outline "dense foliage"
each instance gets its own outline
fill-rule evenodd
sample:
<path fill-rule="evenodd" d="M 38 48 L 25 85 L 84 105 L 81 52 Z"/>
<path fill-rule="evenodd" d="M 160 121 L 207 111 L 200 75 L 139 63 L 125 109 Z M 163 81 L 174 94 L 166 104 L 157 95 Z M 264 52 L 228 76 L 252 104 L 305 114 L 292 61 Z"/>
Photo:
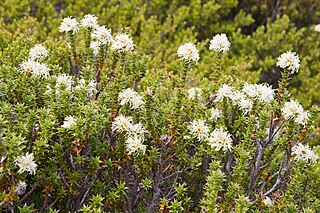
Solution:
<path fill-rule="evenodd" d="M 114 1 L 106 2 L 81 0 L 76 2 L 70 1 L 5 1 L 0 3 L 1 18 L 0 47 L 0 150 L 1 158 L 0 207 L 2 211 L 39 212 L 274 212 L 316 212 L 320 207 L 318 146 L 309 148 L 308 143 L 317 144 L 319 100 L 320 34 L 314 28 L 320 5 L 317 1 L 281 2 L 266 1 L 257 7 L 250 1 Z M 94 16 L 83 16 L 88 13 L 98 15 L 98 25 Z"/>

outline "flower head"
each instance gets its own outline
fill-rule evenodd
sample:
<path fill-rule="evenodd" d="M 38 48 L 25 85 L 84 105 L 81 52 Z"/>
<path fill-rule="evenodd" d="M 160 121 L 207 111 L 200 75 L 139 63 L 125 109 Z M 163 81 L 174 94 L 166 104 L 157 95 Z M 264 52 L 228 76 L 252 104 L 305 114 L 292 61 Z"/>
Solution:
<path fill-rule="evenodd" d="M 128 34 L 124 33 L 120 34 L 119 34 L 112 40 L 111 45 L 111 49 L 120 53 L 122 52 L 126 52 L 130 51 L 134 49 L 134 46 L 132 38 L 130 38 Z"/>
<path fill-rule="evenodd" d="M 40 60 L 40 61 L 44 59 L 48 56 L 48 52 L 45 47 L 40 44 L 36 44 L 33 48 L 30 49 L 29 54 L 29 58 L 32 60 Z"/>
<path fill-rule="evenodd" d="M 87 28 L 96 28 L 98 25 L 97 19 L 99 19 L 95 16 L 90 14 L 86 14 L 88 15 L 85 15 L 83 19 L 80 22 L 81 26 Z"/>
<path fill-rule="evenodd" d="M 193 61 L 195 63 L 200 59 L 198 51 L 195 45 L 190 42 L 188 43 L 186 43 L 178 48 L 177 54 L 181 59 L 186 61 L 187 62 Z"/>
<path fill-rule="evenodd" d="M 262 84 L 247 84 L 243 87 L 242 91 L 246 93 L 248 96 L 252 98 L 260 101 L 266 103 L 270 103 L 274 98 L 274 91 L 271 86 L 266 86 Z"/>
<path fill-rule="evenodd" d="M 192 121 L 188 127 L 189 130 L 191 134 L 197 137 L 199 141 L 203 141 L 203 140 L 207 139 L 209 133 L 209 129 L 207 125 L 206 125 L 204 120 L 199 119 L 197 120 Z"/>
<path fill-rule="evenodd" d="M 209 138 L 208 139 L 209 145 L 217 151 L 218 151 L 222 148 L 223 151 L 231 150 L 232 148 L 232 141 L 231 136 L 228 132 L 223 130 L 221 127 L 220 129 L 216 129 L 211 133 Z"/>
<path fill-rule="evenodd" d="M 112 130 L 115 131 L 119 132 L 120 133 L 125 132 L 129 132 L 132 125 L 132 118 L 130 117 L 126 117 L 122 115 L 118 115 L 115 119 L 112 124 Z"/>
<path fill-rule="evenodd" d="M 269 197 L 265 197 L 262 201 L 264 205 L 269 206 L 275 205 L 274 204 L 274 203 Z"/>
<path fill-rule="evenodd" d="M 292 152 L 295 156 L 295 158 L 294 159 L 299 161 L 301 160 L 305 161 L 309 161 L 313 163 L 316 162 L 319 157 L 314 153 L 308 145 L 304 145 L 300 143 L 297 145 L 296 145 L 292 148 Z"/>
<path fill-rule="evenodd" d="M 233 87 L 230 86 L 226 84 L 223 84 L 219 89 L 217 92 L 215 100 L 215 102 L 218 102 L 224 98 L 230 98 L 233 93 Z"/>
<path fill-rule="evenodd" d="M 195 88 L 190 88 L 188 91 L 188 99 L 193 100 L 196 98 L 198 99 L 196 100 L 200 100 L 202 99 L 202 95 L 201 94 L 202 90 L 201 88 L 197 88 L 193 87 Z"/>
<path fill-rule="evenodd" d="M 15 159 L 15 164 L 20 167 L 19 168 L 18 173 L 28 172 L 31 174 L 35 174 L 36 168 L 37 166 L 35 162 L 34 163 L 34 158 L 33 153 L 26 153 L 26 155 L 24 156 L 18 156 L 16 160 Z"/>
<path fill-rule="evenodd" d="M 291 101 L 286 102 L 281 110 L 284 118 L 287 120 L 293 119 L 295 122 L 300 124 L 305 125 L 308 123 L 309 117 L 309 112 L 305 111 L 299 102 L 293 100 L 289 100 Z"/>
<path fill-rule="evenodd" d="M 60 32 L 65 32 L 67 33 L 72 31 L 73 35 L 74 34 L 76 33 L 79 32 L 79 26 L 78 26 L 79 24 L 76 19 L 71 17 L 66 17 L 68 18 L 64 18 L 63 21 L 60 26 L 59 29 Z"/>
<path fill-rule="evenodd" d="M 23 195 L 25 193 L 27 186 L 27 184 L 25 182 L 21 181 L 20 181 L 17 186 L 15 190 L 15 193 L 18 195 Z"/>
<path fill-rule="evenodd" d="M 281 68 L 290 70 L 293 75 L 294 72 L 298 72 L 298 71 L 300 67 L 300 60 L 298 56 L 295 52 L 288 51 L 288 52 L 282 54 L 278 57 L 278 61 L 276 65 Z"/>
<path fill-rule="evenodd" d="M 92 39 L 95 39 L 98 43 L 96 45 L 98 44 L 100 46 L 102 44 L 110 44 L 112 40 L 112 38 L 111 29 L 109 29 L 104 26 L 99 26 L 93 31 L 91 35 Z"/>
<path fill-rule="evenodd" d="M 100 46 L 101 45 L 99 41 L 92 41 L 90 44 L 90 48 L 92 49 L 94 57 L 95 56 L 97 56 L 99 54 Z"/>
<path fill-rule="evenodd" d="M 211 108 L 211 114 L 210 119 L 216 122 L 218 119 L 219 118 L 223 115 L 222 114 L 221 110 L 215 108 Z"/>
<path fill-rule="evenodd" d="M 50 69 L 48 68 L 46 64 L 37 62 L 38 61 L 29 60 L 28 61 L 22 62 L 20 65 L 22 71 L 25 72 L 30 72 L 33 76 L 37 76 L 46 77 L 50 75 L 49 73 Z"/>
<path fill-rule="evenodd" d="M 316 32 L 320 32 L 320 24 L 319 24 L 317 25 L 316 25 L 314 29 L 315 29 Z"/>
<path fill-rule="evenodd" d="M 67 129 L 71 129 L 74 125 L 75 127 L 76 123 L 77 119 L 75 117 L 71 116 L 67 116 L 64 121 L 63 125 L 60 127 Z"/>
<path fill-rule="evenodd" d="M 129 129 L 128 133 L 131 137 L 135 137 L 144 138 L 144 133 L 148 132 L 147 131 L 144 126 L 140 123 L 136 123 L 138 124 L 134 124 L 130 126 L 129 125 Z"/>
<path fill-rule="evenodd" d="M 72 77 L 67 74 L 59 74 L 56 78 L 56 88 L 60 88 L 61 85 L 64 85 L 65 86 L 67 90 L 71 90 L 73 82 L 72 79 Z"/>
<path fill-rule="evenodd" d="M 126 148 L 128 152 L 129 155 L 136 153 L 140 153 L 138 152 L 142 151 L 144 155 L 146 150 L 146 144 L 145 146 L 142 142 L 142 139 L 138 137 L 129 137 L 126 142 Z"/>
<path fill-rule="evenodd" d="M 231 44 L 228 39 L 226 35 L 227 34 L 216 34 L 218 35 L 214 36 L 212 40 L 210 40 L 210 44 L 209 48 L 210 50 L 214 50 L 218 52 L 224 52 L 228 51 Z"/>
<path fill-rule="evenodd" d="M 133 90 L 129 88 L 126 89 L 119 93 L 119 97 L 120 105 L 122 105 L 122 106 L 128 103 L 132 109 L 136 109 L 141 108 L 144 104 L 145 103 L 142 99 L 142 98 L 138 93 Z"/>

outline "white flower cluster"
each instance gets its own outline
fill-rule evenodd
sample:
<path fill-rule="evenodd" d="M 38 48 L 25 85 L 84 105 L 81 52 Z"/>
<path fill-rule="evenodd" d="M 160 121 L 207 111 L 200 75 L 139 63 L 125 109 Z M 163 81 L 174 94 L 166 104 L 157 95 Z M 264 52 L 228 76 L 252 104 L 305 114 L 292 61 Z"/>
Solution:
<path fill-rule="evenodd" d="M 29 52 L 29 57 L 28 61 L 25 61 L 20 64 L 20 69 L 21 67 L 22 72 L 28 73 L 29 72 L 34 76 L 47 77 L 51 74 L 49 74 L 50 68 L 49 70 L 48 66 L 44 63 L 39 62 L 43 60 L 48 56 L 48 51 L 40 44 L 38 44 L 31 48 Z"/>
<path fill-rule="evenodd" d="M 294 159 L 299 161 L 301 160 L 305 161 L 309 161 L 309 159 L 311 163 L 315 163 L 318 160 L 319 156 L 314 153 L 308 145 L 304 145 L 300 143 L 299 144 L 294 146 L 292 149 L 292 154 L 296 155 L 295 156 Z"/>
<path fill-rule="evenodd" d="M 295 123 L 301 124 L 305 126 L 308 123 L 309 119 L 309 112 L 304 110 L 302 106 L 299 102 L 293 100 L 289 100 L 291 101 L 286 102 L 282 108 L 281 110 L 282 112 L 283 117 L 287 120 L 293 119 Z"/>
<path fill-rule="evenodd" d="M 214 50 L 218 52 L 224 52 L 228 51 L 231 44 L 228 39 L 226 35 L 227 34 L 218 34 L 214 36 L 210 42 L 209 50 Z"/>
<path fill-rule="evenodd" d="M 63 125 L 61 125 L 61 127 L 66 129 L 70 129 L 76 125 L 76 123 L 77 119 L 75 117 L 71 116 L 66 116 L 68 117 L 65 117 Z"/>
<path fill-rule="evenodd" d="M 79 24 L 76 19 L 71 17 L 66 17 L 68 18 L 64 18 L 59 28 L 60 33 L 67 32 L 65 33 L 72 32 L 72 34 L 74 34 L 78 33 L 80 29 L 79 28 Z"/>
<path fill-rule="evenodd" d="M 15 192 L 17 195 L 21 195 L 25 194 L 27 186 L 27 184 L 25 182 L 21 181 L 19 181 L 19 182 L 16 188 L 15 187 Z"/>
<path fill-rule="evenodd" d="M 277 66 L 284 69 L 287 69 L 292 72 L 290 73 L 293 74 L 294 72 L 298 72 L 298 71 L 300 67 L 300 60 L 298 56 L 295 52 L 288 51 L 288 52 L 282 54 L 278 57 Z"/>
<path fill-rule="evenodd" d="M 74 87 L 74 91 L 75 90 L 85 89 L 87 92 L 88 97 L 92 99 L 94 98 L 96 93 L 97 93 L 97 89 L 96 88 L 97 84 L 96 81 L 92 80 L 89 81 L 87 85 L 86 84 L 85 79 L 80 79 L 78 82 L 77 86 Z"/>
<path fill-rule="evenodd" d="M 31 174 L 35 174 L 37 165 L 34 160 L 34 158 L 33 153 L 26 153 L 26 155 L 22 156 L 18 156 L 15 161 L 15 163 L 19 168 L 18 173 L 28 172 Z"/>
<path fill-rule="evenodd" d="M 316 32 L 320 32 L 320 24 L 317 24 L 314 29 L 315 29 Z"/>
<path fill-rule="evenodd" d="M 232 148 L 232 142 L 231 135 L 226 131 L 225 131 L 221 128 L 217 129 L 216 129 L 211 133 L 209 138 L 208 139 L 209 145 L 214 149 L 218 152 L 221 148 L 223 151 L 231 150 Z"/>
<path fill-rule="evenodd" d="M 202 141 L 207 139 L 209 134 L 209 127 L 206 125 L 204 120 L 199 119 L 197 120 L 192 121 L 188 127 L 189 130 L 192 135 L 197 137 L 199 141 Z"/>
<path fill-rule="evenodd" d="M 56 93 L 59 94 L 61 89 L 63 88 L 68 91 L 71 91 L 72 89 L 73 81 L 71 76 L 67 74 L 63 73 L 64 74 L 59 74 L 56 78 Z"/>
<path fill-rule="evenodd" d="M 195 99 L 200 100 L 202 99 L 202 94 L 201 96 L 202 90 L 203 89 L 199 88 L 193 87 L 195 88 L 190 88 L 188 91 L 188 99 L 193 100 Z"/>
<path fill-rule="evenodd" d="M 247 84 L 243 87 L 242 91 L 246 93 L 249 97 L 260 101 L 266 103 L 266 104 L 271 102 L 274 98 L 274 91 L 271 86 L 267 86 L 262 84 Z"/>
<path fill-rule="evenodd" d="M 92 39 L 96 41 L 92 41 L 95 42 L 97 42 L 98 46 L 106 44 L 110 44 L 112 40 L 112 38 L 111 29 L 109 29 L 105 26 L 99 26 L 95 28 L 91 35 Z M 95 45 L 91 44 L 93 45 L 91 46 L 97 46 Z"/>
<path fill-rule="evenodd" d="M 131 51 L 133 50 L 135 45 L 134 44 L 132 39 L 129 35 L 125 33 L 120 33 L 122 34 L 119 34 L 112 40 L 111 45 L 111 49 L 120 53 L 125 52 Z"/>
<path fill-rule="evenodd" d="M 132 118 L 130 117 L 126 117 L 122 115 L 118 115 L 112 124 L 112 130 L 119 133 L 126 133 L 127 138 L 126 143 L 126 148 L 128 152 L 129 155 L 136 153 L 138 154 L 141 150 L 142 151 L 144 155 L 146 150 L 146 145 L 143 144 L 144 138 L 144 134 L 147 132 L 145 128 L 141 123 L 133 124 Z"/>
<path fill-rule="evenodd" d="M 222 114 L 221 110 L 215 108 L 211 108 L 211 114 L 210 119 L 216 122 L 222 115 Z"/>
<path fill-rule="evenodd" d="M 218 102 L 224 99 L 225 98 L 229 98 L 233 92 L 233 87 L 230 86 L 226 84 L 223 84 L 219 89 L 217 92 L 215 100 L 215 102 Z"/>
<path fill-rule="evenodd" d="M 88 15 L 85 15 L 83 19 L 80 22 L 81 26 L 85 28 L 94 28 L 98 27 L 98 21 L 97 23 L 98 18 L 95 16 L 90 14 L 86 14 Z"/>
<path fill-rule="evenodd" d="M 45 59 L 48 55 L 48 52 L 45 47 L 40 44 L 36 44 L 35 46 L 30 49 L 29 54 L 29 59 L 36 61 L 41 61 Z"/>
<path fill-rule="evenodd" d="M 142 109 L 145 103 L 142 99 L 142 97 L 135 91 L 129 88 L 126 89 L 124 89 L 121 93 L 120 91 L 119 96 L 118 98 L 120 102 L 120 105 L 125 106 L 123 105 L 129 104 L 132 109 Z"/>
<path fill-rule="evenodd" d="M 179 57 L 183 60 L 187 62 L 189 62 L 193 61 L 195 64 L 200 59 L 198 50 L 197 49 L 195 45 L 190 42 L 188 43 L 186 43 L 178 48 L 177 53 L 178 57 Z"/>
<path fill-rule="evenodd" d="M 274 205 L 274 202 L 272 201 L 273 200 L 268 197 L 265 197 L 262 201 L 264 205 L 269 206 L 269 207 Z"/>

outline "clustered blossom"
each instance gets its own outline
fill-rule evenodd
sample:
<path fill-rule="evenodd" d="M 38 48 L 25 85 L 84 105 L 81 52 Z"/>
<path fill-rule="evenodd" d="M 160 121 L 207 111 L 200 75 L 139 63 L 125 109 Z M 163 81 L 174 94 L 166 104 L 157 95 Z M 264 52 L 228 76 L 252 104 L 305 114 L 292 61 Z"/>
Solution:
<path fill-rule="evenodd" d="M 92 39 L 96 40 L 97 44 L 96 42 L 94 46 L 98 46 L 106 44 L 110 44 L 112 42 L 112 38 L 111 29 L 109 29 L 104 26 L 100 26 L 95 29 L 94 30 L 91 35 Z"/>
<path fill-rule="evenodd" d="M 86 84 L 86 83 L 84 79 L 80 79 L 77 86 L 74 87 L 75 90 L 79 89 L 83 89 L 82 88 L 86 90 L 87 92 L 87 96 L 90 98 L 94 98 L 94 96 L 97 92 L 96 85 L 97 85 L 96 81 L 92 80 L 89 81 L 87 85 Z"/>
<path fill-rule="evenodd" d="M 188 43 L 186 43 L 178 48 L 177 53 L 178 57 L 179 57 L 183 60 L 187 62 L 189 62 L 193 61 L 195 63 L 200 59 L 198 51 L 195 45 L 190 42 Z"/>
<path fill-rule="evenodd" d="M 120 34 L 119 34 L 112 40 L 111 45 L 111 49 L 120 53 L 125 52 L 131 51 L 133 50 L 135 45 L 134 44 L 132 38 L 130 38 L 128 34 L 124 33 Z"/>
<path fill-rule="evenodd" d="M 317 24 L 314 29 L 315 29 L 316 32 L 320 32 L 320 24 Z"/>
<path fill-rule="evenodd" d="M 20 181 L 15 189 L 15 193 L 18 195 L 22 195 L 25 194 L 26 188 L 27 188 L 27 184 L 25 182 L 21 181 Z"/>
<path fill-rule="evenodd" d="M 148 132 L 147 131 L 144 126 L 140 123 L 135 124 L 134 125 L 131 117 L 126 117 L 122 115 L 118 115 L 115 119 L 112 124 L 112 130 L 119 133 L 126 133 L 127 138 L 126 142 L 125 142 L 128 153 L 130 155 L 134 153 L 138 154 L 141 150 L 145 155 L 146 148 L 147 146 L 143 144 L 144 136 L 144 134 Z"/>
<path fill-rule="evenodd" d="M 78 31 L 79 33 L 79 24 L 76 19 L 71 17 L 66 17 L 68 18 L 64 18 L 59 28 L 59 30 L 62 34 L 62 32 L 66 32 L 67 33 L 72 31 L 73 34 L 77 33 Z"/>
<path fill-rule="evenodd" d="M 231 150 L 232 148 L 232 142 L 231 135 L 226 131 L 224 131 L 221 127 L 220 129 L 216 129 L 211 133 L 209 138 L 208 139 L 209 145 L 214 149 L 218 152 L 221 148 L 223 151 Z"/>
<path fill-rule="evenodd" d="M 309 119 L 309 112 L 304 110 L 302 106 L 299 102 L 293 100 L 289 100 L 291 101 L 286 102 L 281 110 L 282 112 L 283 117 L 287 120 L 293 119 L 296 123 L 300 124 L 305 125 L 308 123 Z"/>
<path fill-rule="evenodd" d="M 65 119 L 63 125 L 61 125 L 61 127 L 66 129 L 70 129 L 76 125 L 76 123 L 77 119 L 75 117 L 71 116 L 69 116 L 65 117 Z"/>
<path fill-rule="evenodd" d="M 94 57 L 95 56 L 97 56 L 99 54 L 100 46 L 101 45 L 99 41 L 93 41 L 91 42 L 89 47 L 92 49 Z"/>
<path fill-rule="evenodd" d="M 197 137 L 199 141 L 202 141 L 207 139 L 208 138 L 209 130 L 208 126 L 206 125 L 204 120 L 199 119 L 197 120 L 192 121 L 188 127 L 189 130 L 192 135 Z"/>
<path fill-rule="evenodd" d="M 292 72 L 290 73 L 292 74 L 299 71 L 300 65 L 300 60 L 298 54 L 297 56 L 295 52 L 288 51 L 288 52 L 282 54 L 278 57 L 277 66 L 284 69 L 287 69 Z"/>
<path fill-rule="evenodd" d="M 85 28 L 95 28 L 98 26 L 98 22 L 96 21 L 99 19 L 95 16 L 90 14 L 86 14 L 88 15 L 85 15 L 83 19 L 80 22 L 81 26 Z"/>
<path fill-rule="evenodd" d="M 299 144 L 294 146 L 292 149 L 292 154 L 295 155 L 294 159 L 299 161 L 301 160 L 305 161 L 309 161 L 309 159 L 311 163 L 315 163 L 319 157 L 314 153 L 308 145 L 304 145 L 300 143 Z"/>
<path fill-rule="evenodd" d="M 243 87 L 242 91 L 246 93 L 249 97 L 260 101 L 266 103 L 270 103 L 274 98 L 274 91 L 271 86 L 267 86 L 262 84 L 247 84 Z"/>
<path fill-rule="evenodd" d="M 120 105 L 124 105 L 129 104 L 132 109 L 137 109 L 142 108 L 145 103 L 142 99 L 142 98 L 138 93 L 133 90 L 129 88 L 126 89 L 119 93 L 119 97 L 118 98 L 120 102 Z"/>
<path fill-rule="evenodd" d="M 23 62 L 20 65 L 21 70 L 26 73 L 30 72 L 33 76 L 47 77 L 51 74 L 49 72 L 50 70 L 45 63 L 40 63 L 36 61 L 30 60 Z"/>
<path fill-rule="evenodd" d="M 135 153 L 139 154 L 140 151 L 142 151 L 144 155 L 145 154 L 146 148 L 147 146 L 143 144 L 143 142 L 141 138 L 139 137 L 129 137 L 126 142 L 125 142 L 128 153 L 128 155 L 134 154 Z"/>
<path fill-rule="evenodd" d="M 216 122 L 222 115 L 222 114 L 221 110 L 215 108 L 211 108 L 211 114 L 210 119 Z"/>
<path fill-rule="evenodd" d="M 33 153 L 26 153 L 26 155 L 22 156 L 18 156 L 15 161 L 15 163 L 19 168 L 18 173 L 29 172 L 31 174 L 35 174 L 37 165 L 34 160 L 34 158 Z"/>
<path fill-rule="evenodd" d="M 264 205 L 269 206 L 273 206 L 274 204 L 274 203 L 269 197 L 265 197 L 262 201 Z"/>
<path fill-rule="evenodd" d="M 56 87 L 57 93 L 60 87 L 61 89 L 61 86 L 64 86 L 66 90 L 71 91 L 73 83 L 72 77 L 70 75 L 66 74 L 59 74 L 56 78 Z"/>
<path fill-rule="evenodd" d="M 196 98 L 198 99 L 196 100 L 201 100 L 202 98 L 202 94 L 201 96 L 202 90 L 201 88 L 190 88 L 188 91 L 188 99 L 193 100 Z"/>
<path fill-rule="evenodd" d="M 28 61 L 25 61 L 20 64 L 20 70 L 21 68 L 22 72 L 29 73 L 33 76 L 48 77 L 50 74 L 50 70 L 47 65 L 47 64 L 38 62 L 44 59 L 48 56 L 48 51 L 40 44 L 38 44 L 31 48 L 29 52 L 29 57 Z"/>
<path fill-rule="evenodd" d="M 224 99 L 222 98 L 229 98 L 233 92 L 233 87 L 230 86 L 226 84 L 223 84 L 219 89 L 217 92 L 215 100 L 215 102 L 219 102 L 220 101 Z"/>
<path fill-rule="evenodd" d="M 226 35 L 227 34 L 217 34 L 210 40 L 210 44 L 209 48 L 210 50 L 214 50 L 218 52 L 224 52 L 228 51 L 231 44 L 228 39 Z"/>
<path fill-rule="evenodd" d="M 39 61 L 43 60 L 48 56 L 48 52 L 45 47 L 40 44 L 36 44 L 35 46 L 30 49 L 29 54 L 29 59 L 34 60 L 39 60 Z"/>

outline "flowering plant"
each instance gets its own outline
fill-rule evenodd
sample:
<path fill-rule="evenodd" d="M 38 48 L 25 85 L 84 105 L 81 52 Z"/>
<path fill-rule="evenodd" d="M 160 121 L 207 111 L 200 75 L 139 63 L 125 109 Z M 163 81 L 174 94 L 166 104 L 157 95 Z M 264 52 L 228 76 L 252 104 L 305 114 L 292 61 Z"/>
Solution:
<path fill-rule="evenodd" d="M 182 63 L 176 74 L 148 68 L 147 57 L 135 51 L 134 41 L 128 33 L 120 33 L 113 37 L 110 29 L 99 25 L 96 16 L 86 14 L 80 25 L 75 18 L 64 18 L 59 29 L 67 41 L 65 46 L 50 50 L 26 40 L 25 57 L 17 66 L 6 64 L 2 66 L 0 106 L 1 142 L 1 180 L 0 207 L 5 211 L 21 210 L 32 212 L 36 209 L 42 212 L 78 212 L 158 212 L 255 212 L 259 211 L 270 212 L 285 210 L 317 209 L 320 205 L 312 201 L 319 196 L 312 191 L 318 184 L 310 178 L 319 171 L 318 148 L 312 149 L 307 143 L 315 128 L 314 121 L 319 109 L 313 106 L 308 112 L 296 101 L 291 99 L 287 87 L 291 74 L 299 71 L 300 61 L 296 53 L 288 52 L 280 56 L 274 64 L 280 67 L 282 76 L 277 90 L 266 84 L 249 84 L 237 78 L 236 69 L 231 71 L 224 67 L 222 61 L 231 44 L 225 34 L 217 35 L 211 40 L 208 48 L 220 56 L 220 60 L 213 61 L 215 70 L 220 72 L 220 77 L 214 81 L 207 78 L 192 78 L 191 72 L 196 70 L 201 57 L 195 44 L 190 42 L 177 47 L 177 59 Z M 54 52 L 65 51 L 65 55 L 56 63 Z"/>

